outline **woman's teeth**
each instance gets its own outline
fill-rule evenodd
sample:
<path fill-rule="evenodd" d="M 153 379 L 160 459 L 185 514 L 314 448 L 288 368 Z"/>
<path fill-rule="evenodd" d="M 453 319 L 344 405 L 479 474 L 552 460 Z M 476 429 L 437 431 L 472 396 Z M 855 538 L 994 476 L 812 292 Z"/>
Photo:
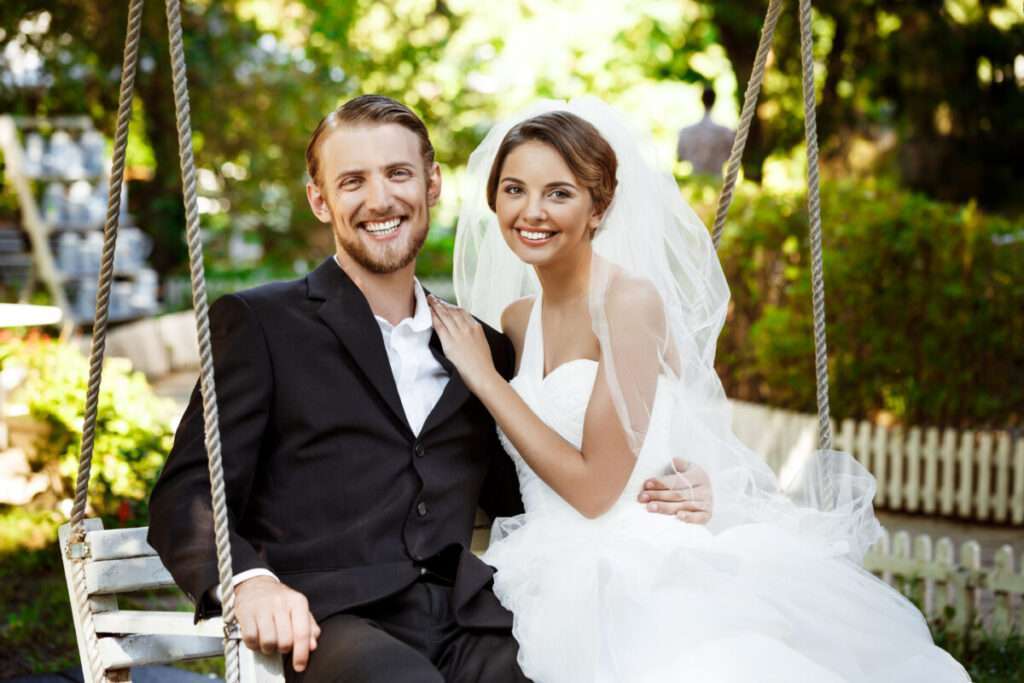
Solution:
<path fill-rule="evenodd" d="M 392 232 L 397 229 L 401 222 L 401 218 L 396 218 L 382 222 L 369 222 L 365 223 L 365 230 L 370 233 L 376 235 L 382 235 Z"/>
<path fill-rule="evenodd" d="M 522 237 L 528 240 L 535 241 L 543 241 L 548 239 L 553 236 L 554 233 L 548 232 L 534 231 L 520 230 L 519 232 Z"/>

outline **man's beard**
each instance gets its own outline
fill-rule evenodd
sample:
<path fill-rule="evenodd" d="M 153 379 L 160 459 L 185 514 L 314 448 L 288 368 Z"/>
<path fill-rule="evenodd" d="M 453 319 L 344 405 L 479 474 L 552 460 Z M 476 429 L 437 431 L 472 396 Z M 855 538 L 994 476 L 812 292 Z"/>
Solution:
<path fill-rule="evenodd" d="M 409 233 L 406 249 L 399 251 L 400 247 L 394 248 L 389 245 L 375 253 L 357 236 L 342 233 L 340 230 L 335 229 L 335 235 L 344 252 L 359 265 L 368 271 L 378 274 L 388 274 L 399 270 L 407 266 L 414 261 L 426 240 L 428 229 Z M 408 225 L 404 229 L 410 229 Z"/>

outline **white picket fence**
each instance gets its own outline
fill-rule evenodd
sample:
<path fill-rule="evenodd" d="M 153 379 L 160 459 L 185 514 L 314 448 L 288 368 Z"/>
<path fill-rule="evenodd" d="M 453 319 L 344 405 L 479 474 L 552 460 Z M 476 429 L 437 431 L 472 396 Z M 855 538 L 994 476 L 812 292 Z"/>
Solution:
<path fill-rule="evenodd" d="M 907 531 L 900 531 L 891 537 L 887 532 L 865 557 L 865 567 L 915 601 L 930 622 L 943 621 L 954 633 L 965 634 L 974 628 L 1004 637 L 1015 630 L 1024 632 L 1024 557 L 1019 570 L 1016 565 L 1013 548 L 1007 544 L 995 552 L 992 566 L 983 566 L 980 545 L 973 540 L 962 543 L 958 556 L 951 539 L 943 538 L 936 543 L 925 533 L 913 539 Z"/>
<path fill-rule="evenodd" d="M 916 512 L 970 520 L 1024 524 L 1024 439 L 1013 439 L 1008 431 L 983 432 L 894 427 L 890 428 L 863 421 L 843 420 L 839 426 L 833 425 L 836 447 L 849 452 L 877 478 L 878 487 L 874 503 L 877 508 L 894 511 Z M 813 416 L 733 400 L 734 428 L 741 440 L 764 456 L 783 481 L 790 470 L 813 455 L 817 438 L 817 419 Z"/>

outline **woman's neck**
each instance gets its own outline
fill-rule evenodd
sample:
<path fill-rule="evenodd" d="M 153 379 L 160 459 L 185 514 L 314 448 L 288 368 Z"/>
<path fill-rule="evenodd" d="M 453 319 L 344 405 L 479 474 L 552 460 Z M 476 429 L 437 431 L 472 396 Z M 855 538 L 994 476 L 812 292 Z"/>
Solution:
<path fill-rule="evenodd" d="M 570 305 L 588 296 L 591 263 L 593 258 L 593 252 L 589 243 L 580 247 L 578 253 L 535 268 L 541 286 L 544 306 L 548 309 Z"/>

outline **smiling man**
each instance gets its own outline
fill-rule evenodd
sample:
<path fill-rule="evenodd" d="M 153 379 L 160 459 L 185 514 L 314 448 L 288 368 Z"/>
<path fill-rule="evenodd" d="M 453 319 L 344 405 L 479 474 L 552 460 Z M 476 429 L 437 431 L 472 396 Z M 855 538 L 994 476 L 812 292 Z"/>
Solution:
<path fill-rule="evenodd" d="M 522 506 L 512 462 L 500 447 L 492 419 L 443 356 L 423 290 L 414 275 L 416 256 L 427 236 L 430 209 L 441 195 L 441 174 L 424 124 L 409 108 L 387 97 L 368 95 L 351 100 L 325 118 L 315 130 L 307 150 L 309 204 L 315 216 L 332 228 L 337 252 L 303 279 L 266 285 L 220 298 L 210 312 L 239 623 L 246 643 L 265 652 L 285 652 L 288 680 L 405 683 L 440 681 L 514 682 L 526 680 L 518 667 L 510 616 L 490 590 L 493 571 L 468 550 L 478 505 L 493 517 L 519 514 Z M 217 612 L 217 573 L 200 395 L 197 386 L 176 435 L 174 446 L 151 497 L 150 541 L 179 584 L 195 601 L 199 618 Z M 488 327 L 486 334 L 496 368 L 508 379 L 514 370 L 514 350 L 506 337 Z M 658 512 L 673 514 L 687 507 L 662 481 L 649 504 Z"/>

